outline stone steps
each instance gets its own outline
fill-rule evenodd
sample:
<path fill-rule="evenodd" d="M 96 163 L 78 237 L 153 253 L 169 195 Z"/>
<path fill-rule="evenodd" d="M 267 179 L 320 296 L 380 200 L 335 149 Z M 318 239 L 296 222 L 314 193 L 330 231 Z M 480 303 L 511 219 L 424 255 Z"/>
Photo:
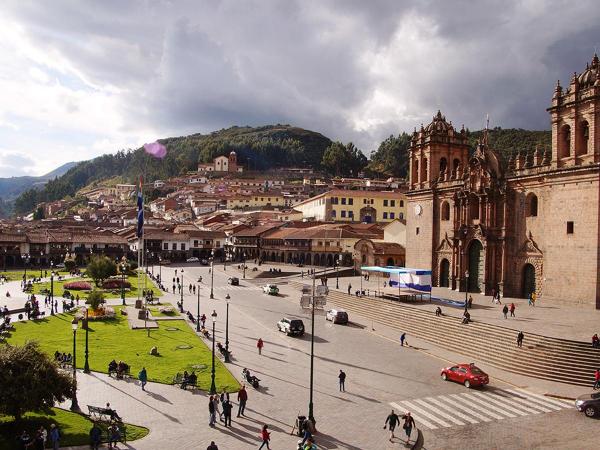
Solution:
<path fill-rule="evenodd" d="M 463 326 L 459 318 L 446 316 L 436 317 L 434 313 L 393 301 L 378 298 L 350 296 L 336 291 L 331 291 L 328 300 L 351 313 L 358 314 L 366 318 L 433 343 L 438 346 L 519 374 L 565 383 L 588 386 L 592 384 L 594 370 L 600 366 L 600 350 L 592 348 L 588 343 L 544 336 L 532 333 L 526 333 L 523 349 L 516 347 L 516 330 L 477 321 Z M 292 280 L 289 285 L 300 288 L 303 284 Z"/>

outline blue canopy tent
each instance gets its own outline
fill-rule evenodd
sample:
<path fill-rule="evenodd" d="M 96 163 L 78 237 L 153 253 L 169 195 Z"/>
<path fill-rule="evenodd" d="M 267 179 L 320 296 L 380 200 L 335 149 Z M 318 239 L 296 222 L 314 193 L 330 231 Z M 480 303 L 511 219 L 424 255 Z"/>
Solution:
<path fill-rule="evenodd" d="M 412 296 L 420 295 L 422 300 L 424 294 L 431 298 L 431 270 L 418 269 L 394 266 L 386 266 L 382 267 L 376 266 L 363 266 L 360 270 L 369 272 L 384 273 L 389 275 L 389 283 L 390 287 L 398 287 L 398 299 L 402 299 L 402 288 L 409 290 L 405 295 Z M 379 292 L 379 283 L 378 290 Z"/>

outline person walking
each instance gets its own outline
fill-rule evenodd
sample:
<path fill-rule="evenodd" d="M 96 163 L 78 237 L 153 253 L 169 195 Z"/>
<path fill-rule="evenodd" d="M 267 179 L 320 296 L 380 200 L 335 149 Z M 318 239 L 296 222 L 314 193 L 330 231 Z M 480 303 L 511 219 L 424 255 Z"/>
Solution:
<path fill-rule="evenodd" d="M 533 305 L 532 298 L 532 294 L 531 292 L 528 296 L 528 306 L 532 306 Z"/>
<path fill-rule="evenodd" d="M 224 419 L 224 426 L 227 427 L 227 426 L 231 427 L 231 417 L 232 407 L 231 403 L 228 398 L 225 398 L 225 400 L 222 404 L 222 407 Z"/>
<path fill-rule="evenodd" d="M 514 303 L 511 303 L 510 308 L 510 315 L 511 317 L 515 317 L 515 311 L 516 307 Z"/>
<path fill-rule="evenodd" d="M 594 374 L 594 378 L 595 382 L 593 388 L 595 390 L 600 389 L 600 369 L 596 369 L 595 373 Z"/>
<path fill-rule="evenodd" d="M 141 385 L 142 391 L 145 391 L 145 386 L 147 383 L 147 372 L 144 366 L 139 373 L 138 375 L 138 379 L 139 379 Z"/>
<path fill-rule="evenodd" d="M 218 450 L 218 446 L 216 445 L 214 441 L 211 441 L 210 445 L 208 446 L 206 450 Z"/>
<path fill-rule="evenodd" d="M 518 347 L 522 347 L 523 339 L 524 339 L 524 335 L 522 331 L 519 331 L 517 337 L 517 345 Z"/>
<path fill-rule="evenodd" d="M 349 282 L 347 289 L 348 295 L 350 295 L 352 287 L 350 283 Z"/>
<path fill-rule="evenodd" d="M 220 399 L 218 395 L 214 395 L 213 397 L 213 401 L 215 413 L 215 418 L 218 413 L 219 419 L 219 420 L 223 422 L 224 421 L 222 413 L 220 409 Z"/>
<path fill-rule="evenodd" d="M 339 391 L 341 392 L 345 392 L 345 383 L 346 375 L 344 371 L 340 369 L 339 376 L 338 374 L 339 382 Z"/>
<path fill-rule="evenodd" d="M 216 422 L 215 408 L 213 398 L 212 394 L 209 398 L 208 411 L 209 409 L 209 426 L 214 427 Z"/>
<path fill-rule="evenodd" d="M 92 449 L 97 450 L 99 447 L 101 443 L 101 436 L 102 432 L 97 423 L 93 421 L 93 425 L 89 433 L 90 437 L 90 441 Z"/>
<path fill-rule="evenodd" d="M 243 384 L 241 388 L 238 392 L 237 398 L 239 403 L 239 405 L 237 417 L 243 416 L 244 414 L 245 409 L 248 396 L 247 392 L 245 388 L 245 384 Z"/>
<path fill-rule="evenodd" d="M 507 315 L 509 310 L 507 305 L 504 305 L 503 309 L 502 310 L 503 314 L 505 319 L 507 319 Z"/>
<path fill-rule="evenodd" d="M 394 432 L 395 428 L 399 423 L 400 420 L 398 415 L 396 415 L 393 409 L 389 415 L 388 415 L 384 424 L 384 430 L 389 424 L 389 430 L 391 434 L 389 441 L 392 442 L 395 437 Z"/>
<path fill-rule="evenodd" d="M 406 339 L 406 333 L 402 333 L 401 337 L 400 338 L 401 346 L 404 346 L 404 343 Z"/>
<path fill-rule="evenodd" d="M 415 425 L 415 422 L 410 412 L 405 412 L 407 413 L 401 417 L 404 421 L 403 428 L 407 437 L 406 445 L 407 444 L 408 445 L 410 440 L 410 436 L 412 431 L 412 429 Z"/>
<path fill-rule="evenodd" d="M 109 436 L 109 448 L 112 448 L 113 444 L 115 449 L 116 447 L 117 449 L 117 444 L 121 439 L 121 434 L 119 428 L 117 424 L 113 423 L 109 428 L 108 430 Z"/>
<path fill-rule="evenodd" d="M 535 292 L 532 292 L 531 295 L 532 306 L 535 307 L 536 299 L 537 301 L 537 296 Z"/>
<path fill-rule="evenodd" d="M 259 338 L 256 345 L 258 349 L 258 354 L 261 355 L 262 355 L 262 349 L 264 345 L 262 338 Z"/>
<path fill-rule="evenodd" d="M 56 425 L 57 424 L 52 423 L 50 427 L 50 441 L 52 445 L 53 450 L 57 450 L 59 449 L 60 441 L 60 432 Z"/>
<path fill-rule="evenodd" d="M 497 293 L 497 302 L 498 304 L 502 304 L 501 301 L 501 294 L 500 289 Z"/>
<path fill-rule="evenodd" d="M 268 430 L 268 425 L 264 424 L 261 433 L 262 444 L 259 448 L 259 450 L 263 448 L 266 444 L 267 449 L 270 450 L 269 444 L 270 438 L 270 433 Z"/>

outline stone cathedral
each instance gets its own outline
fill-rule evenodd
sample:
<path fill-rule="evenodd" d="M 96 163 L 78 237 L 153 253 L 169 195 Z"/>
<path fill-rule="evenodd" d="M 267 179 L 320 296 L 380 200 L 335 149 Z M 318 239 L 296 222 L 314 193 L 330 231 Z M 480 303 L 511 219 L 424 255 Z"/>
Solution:
<path fill-rule="evenodd" d="M 600 231 L 599 227 L 600 123 L 600 65 L 596 54 L 581 74 L 574 73 L 566 89 L 557 82 L 549 109 L 552 132 L 552 150 L 537 150 L 531 153 L 518 152 L 504 163 L 487 141 L 487 132 L 472 152 L 469 148 L 464 128 L 458 132 L 439 111 L 428 125 L 413 133 L 410 149 L 410 172 L 407 215 L 406 266 L 415 268 L 432 269 L 432 285 L 451 289 L 487 293 L 499 290 L 504 296 L 526 297 L 533 292 L 543 301 L 600 306 Z"/>

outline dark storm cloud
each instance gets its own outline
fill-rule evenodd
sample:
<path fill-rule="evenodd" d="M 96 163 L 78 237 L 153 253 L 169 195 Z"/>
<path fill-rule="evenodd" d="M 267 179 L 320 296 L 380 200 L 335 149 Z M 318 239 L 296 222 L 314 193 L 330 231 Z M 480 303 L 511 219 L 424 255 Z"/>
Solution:
<path fill-rule="evenodd" d="M 456 124 L 480 129 L 486 114 L 490 113 L 494 127 L 548 128 L 547 108 L 557 78 L 566 85 L 572 71 L 582 71 L 600 42 L 600 9 L 594 1 L 569 2 L 559 1 L 349 1 L 211 1 L 167 2 L 14 2 L 7 11 L 11 19 L 22 25 L 27 35 L 41 48 L 58 52 L 93 87 L 118 89 L 127 128 L 143 125 L 172 135 L 246 124 L 289 123 L 320 131 L 333 138 L 356 141 L 367 153 L 389 134 L 418 127 L 440 109 Z"/>

